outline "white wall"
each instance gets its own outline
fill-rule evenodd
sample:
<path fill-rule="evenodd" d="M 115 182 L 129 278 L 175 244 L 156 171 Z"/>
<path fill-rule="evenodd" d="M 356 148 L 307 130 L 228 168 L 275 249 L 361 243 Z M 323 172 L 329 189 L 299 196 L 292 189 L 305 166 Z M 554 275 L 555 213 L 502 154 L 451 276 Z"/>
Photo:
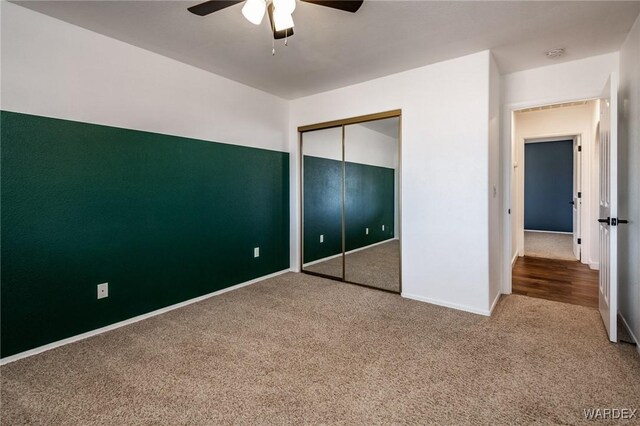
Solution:
<path fill-rule="evenodd" d="M 501 84 L 502 104 L 502 130 L 501 143 L 503 184 L 505 189 L 503 193 L 505 208 L 513 210 L 516 200 L 513 196 L 516 182 L 513 166 L 517 161 L 517 152 L 512 151 L 513 132 L 512 125 L 513 111 L 523 108 L 579 100 L 598 98 L 610 74 L 618 70 L 619 53 L 616 52 L 513 73 L 502 76 Z M 503 226 L 503 293 L 511 293 L 512 225 L 513 215 L 506 217 Z"/>
<path fill-rule="evenodd" d="M 518 254 L 523 256 L 524 214 L 524 147 L 525 140 L 566 136 L 581 135 L 582 151 L 581 161 L 582 177 L 582 215 L 581 219 L 582 257 L 582 262 L 597 270 L 599 261 L 597 222 L 595 220 L 598 213 L 598 163 L 594 162 L 595 142 L 594 112 L 598 110 L 598 101 L 591 101 L 584 105 L 515 113 L 513 147 L 518 167 L 514 169 L 515 175 L 515 183 L 513 187 L 512 230 L 512 255 Z"/>
<path fill-rule="evenodd" d="M 289 145 L 286 132 L 288 120 L 288 101 L 165 57 L 38 13 L 2 0 L 1 34 L 2 66 L 1 108 L 4 110 L 161 133 L 288 152 Z"/>
<path fill-rule="evenodd" d="M 489 141 L 489 165 L 488 174 L 489 190 L 488 194 L 489 202 L 489 242 L 488 246 L 489 256 L 489 303 L 492 309 L 497 301 L 501 291 L 502 281 L 501 261 L 502 255 L 502 227 L 504 206 L 502 202 L 502 184 L 500 162 L 500 73 L 497 65 L 492 55 L 490 65 L 489 84 L 490 88 L 489 101 L 489 113 L 488 117 L 489 127 L 488 137 Z"/>
<path fill-rule="evenodd" d="M 403 295 L 434 303 L 487 314 L 489 309 L 488 208 L 488 186 L 489 82 L 490 52 L 479 53 L 384 77 L 359 84 L 291 101 L 290 140 L 296 141 L 298 126 L 402 108 L 401 196 L 402 200 L 402 275 Z M 298 263 L 299 238 L 298 183 L 299 164 L 296 156 L 292 154 L 292 265 Z M 297 143 L 291 145 L 291 152 L 297 151 Z"/>
<path fill-rule="evenodd" d="M 302 135 L 303 155 L 313 156 L 315 157 L 331 159 L 338 161 L 342 161 L 342 127 L 335 127 L 306 133 Z"/>
<path fill-rule="evenodd" d="M 619 127 L 618 125 L 619 145 L 619 213 L 621 218 L 628 219 L 630 224 L 618 226 L 619 260 L 619 301 L 620 313 L 632 330 L 637 342 L 640 337 L 640 18 L 638 18 L 622 47 L 620 54 Z"/>
<path fill-rule="evenodd" d="M 351 162 L 397 169 L 398 163 L 398 139 L 390 137 L 384 134 L 361 125 L 357 124 L 345 126 L 345 160 Z M 314 156 L 342 161 L 342 131 L 340 127 L 316 131 L 306 132 L 303 136 L 304 155 Z"/>
<path fill-rule="evenodd" d="M 373 165 L 396 169 L 398 166 L 399 150 L 397 137 L 391 137 L 377 131 L 368 128 L 359 124 L 345 126 L 345 161 Z"/>

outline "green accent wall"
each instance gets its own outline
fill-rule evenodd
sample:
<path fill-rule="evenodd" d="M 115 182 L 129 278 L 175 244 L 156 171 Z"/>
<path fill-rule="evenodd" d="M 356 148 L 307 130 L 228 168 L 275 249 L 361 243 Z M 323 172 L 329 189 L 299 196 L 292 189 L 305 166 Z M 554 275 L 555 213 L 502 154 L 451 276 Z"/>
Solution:
<path fill-rule="evenodd" d="M 259 277 L 289 268 L 289 154 L 285 153 L 3 111 L 1 115 L 1 256 L 1 357 L 7 356 L 101 327 Z M 109 298 L 97 300 L 97 283 L 109 282 Z M 253 258 L 254 247 L 260 247 L 260 257 Z"/>
<path fill-rule="evenodd" d="M 346 249 L 349 251 L 389 239 L 394 237 L 395 169 L 349 162 L 345 162 L 345 189 Z M 335 160 L 304 155 L 304 263 L 310 262 L 341 253 L 342 249 L 342 162 Z M 320 235 L 324 235 L 324 243 L 320 243 Z M 369 227 L 369 235 L 365 234 Z M 385 230 L 381 231 L 384 223 Z"/>
<path fill-rule="evenodd" d="M 395 175 L 395 169 L 347 162 L 346 167 L 345 194 L 346 250 L 349 251 L 389 239 L 394 237 Z M 369 234 L 364 231 L 368 226 Z M 382 230 L 382 225 L 385 225 L 385 231 Z"/>
<path fill-rule="evenodd" d="M 304 263 L 331 256 L 342 252 L 342 162 L 328 159 L 310 156 L 304 156 L 303 175 L 304 204 L 303 208 L 304 218 L 303 228 L 304 232 Z M 320 235 L 324 235 L 324 243 L 319 242 Z"/>

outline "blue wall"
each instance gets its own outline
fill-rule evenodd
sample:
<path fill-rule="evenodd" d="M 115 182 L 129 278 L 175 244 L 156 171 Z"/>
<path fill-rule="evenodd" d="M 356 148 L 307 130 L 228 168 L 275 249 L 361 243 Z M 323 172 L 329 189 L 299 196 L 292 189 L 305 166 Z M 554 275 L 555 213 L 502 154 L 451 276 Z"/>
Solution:
<path fill-rule="evenodd" d="M 525 144 L 525 173 L 524 228 L 534 230 L 573 232 L 572 213 L 573 181 L 573 140 L 535 143 Z"/>

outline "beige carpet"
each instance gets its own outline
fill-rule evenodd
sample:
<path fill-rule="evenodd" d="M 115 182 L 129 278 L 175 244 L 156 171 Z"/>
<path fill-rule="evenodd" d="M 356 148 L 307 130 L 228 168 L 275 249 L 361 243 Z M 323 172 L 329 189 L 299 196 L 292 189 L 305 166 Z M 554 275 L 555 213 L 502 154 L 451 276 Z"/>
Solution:
<path fill-rule="evenodd" d="M 567 260 L 577 260 L 573 252 L 573 234 L 564 234 L 540 232 L 531 232 L 525 231 L 524 242 L 524 255 L 528 256 Z"/>
<path fill-rule="evenodd" d="M 290 273 L 153 318 L 1 367 L 1 424 L 90 425 L 335 424 L 447 424 L 466 425 L 527 424 L 594 424 L 583 420 L 583 408 L 640 407 L 640 356 L 632 346 L 608 343 L 598 312 L 594 309 L 514 295 L 503 298 L 490 318 L 400 298 L 396 295 L 306 275 Z"/>
<path fill-rule="evenodd" d="M 400 293 L 400 255 L 399 240 L 392 240 L 363 250 L 347 254 L 345 258 L 345 277 L 347 281 L 363 284 Z M 305 270 L 339 277 L 342 276 L 342 257 L 338 257 L 306 267 Z"/>
<path fill-rule="evenodd" d="M 343 273 L 343 266 L 342 264 L 343 260 L 343 256 L 339 256 L 318 263 L 314 263 L 311 265 L 303 266 L 303 270 L 312 272 L 319 273 L 335 277 L 342 277 Z"/>

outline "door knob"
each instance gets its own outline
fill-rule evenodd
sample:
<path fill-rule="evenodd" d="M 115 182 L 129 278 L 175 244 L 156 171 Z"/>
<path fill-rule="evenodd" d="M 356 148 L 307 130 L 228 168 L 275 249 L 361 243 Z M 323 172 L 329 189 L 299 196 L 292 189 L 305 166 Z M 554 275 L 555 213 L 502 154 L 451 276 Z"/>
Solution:
<path fill-rule="evenodd" d="M 610 225 L 610 217 L 608 217 L 605 219 L 599 218 L 598 221 L 600 223 L 607 223 L 605 224 Z"/>
<path fill-rule="evenodd" d="M 618 219 L 618 224 L 628 224 L 628 220 L 620 219 Z"/>

